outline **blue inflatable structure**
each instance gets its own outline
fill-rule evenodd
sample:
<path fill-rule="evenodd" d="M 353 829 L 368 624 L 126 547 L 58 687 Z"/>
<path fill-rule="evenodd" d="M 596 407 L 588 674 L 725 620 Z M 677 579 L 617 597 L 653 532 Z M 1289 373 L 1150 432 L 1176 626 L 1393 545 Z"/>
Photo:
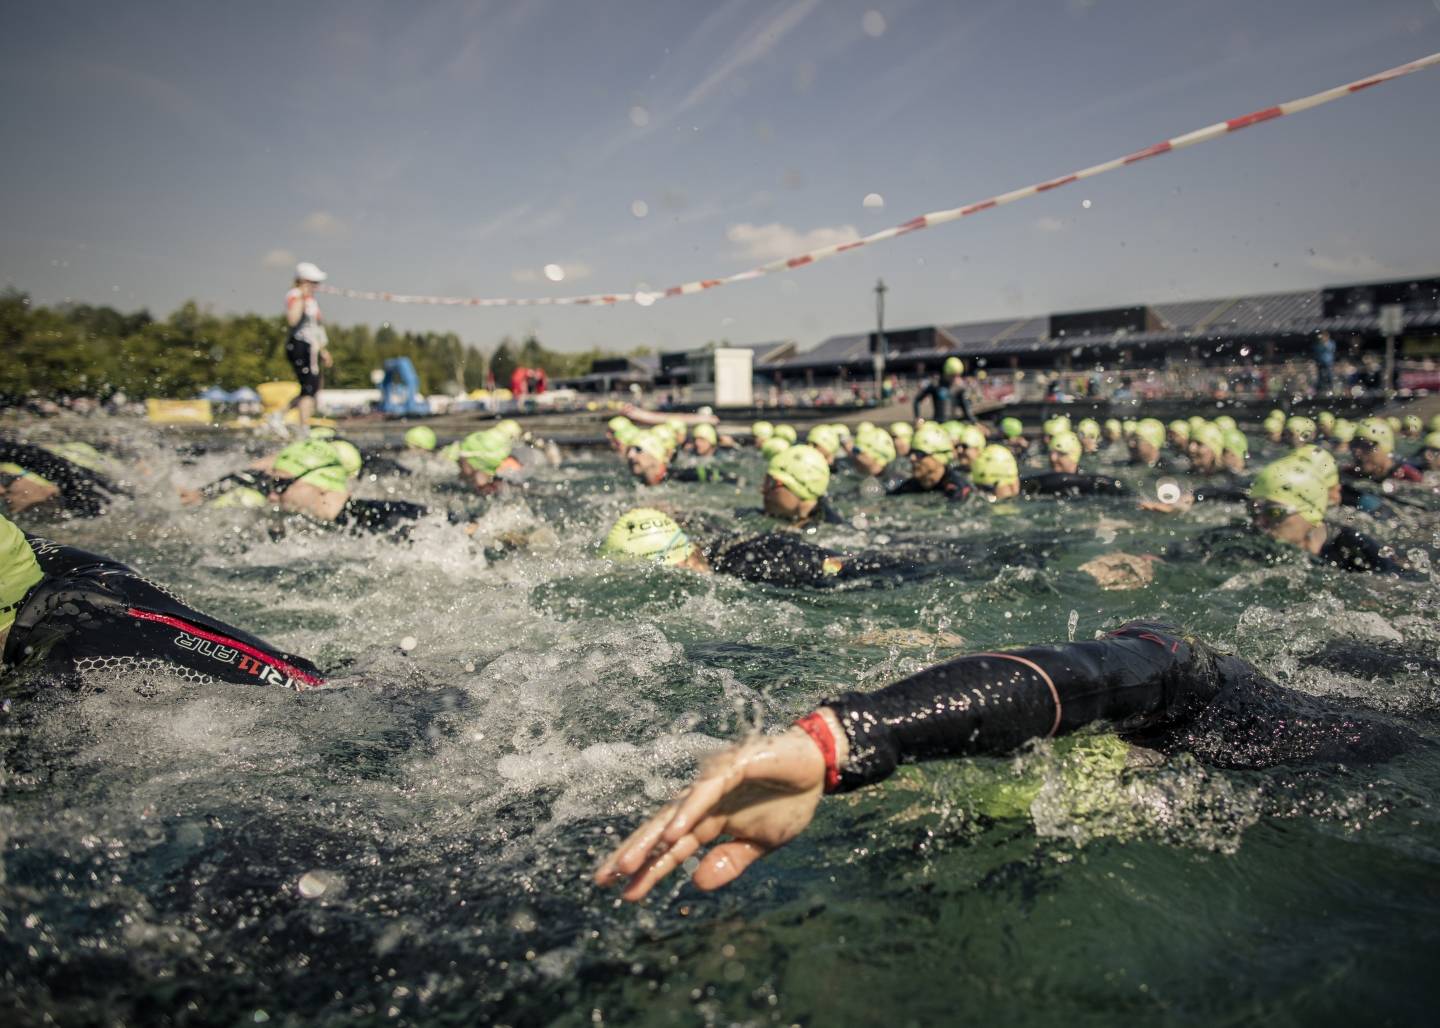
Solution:
<path fill-rule="evenodd" d="M 421 394 L 418 375 L 409 357 L 397 357 L 384 360 L 381 388 L 380 411 L 386 415 L 398 417 L 429 415 L 431 409 Z"/>

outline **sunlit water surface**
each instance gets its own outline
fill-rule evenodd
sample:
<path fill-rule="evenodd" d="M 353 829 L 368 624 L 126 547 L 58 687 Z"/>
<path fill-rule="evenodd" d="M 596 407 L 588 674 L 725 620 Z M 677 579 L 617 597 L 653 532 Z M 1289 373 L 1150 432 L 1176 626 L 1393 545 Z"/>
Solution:
<path fill-rule="evenodd" d="M 602 455 L 578 453 L 519 495 L 481 503 L 473 538 L 435 513 L 404 544 L 310 529 L 268 533 L 263 514 L 181 509 L 172 490 L 218 477 L 244 460 L 237 449 L 180 462 L 172 444 L 126 423 L 87 429 L 97 441 L 119 433 L 143 461 L 135 498 L 95 522 L 24 522 L 29 530 L 126 560 L 208 612 L 321 662 L 339 688 L 309 693 L 153 680 L 97 682 L 79 692 L 7 679 L 0 742 L 0 1011 L 8 1023 L 1013 1024 L 1428 1023 L 1440 994 L 1432 964 L 1440 950 L 1440 728 L 1434 667 L 1440 656 L 1437 587 L 1313 569 L 1298 561 L 1265 567 L 1235 559 L 1160 564 L 1150 589 L 1104 592 L 1079 566 L 1110 549 L 1143 555 L 1236 515 L 1223 507 L 1169 519 L 1114 501 L 948 508 L 931 499 L 862 500 L 841 480 L 838 505 L 865 527 L 821 530 L 816 541 L 842 549 L 932 538 L 1067 534 L 1061 558 L 972 580 L 941 578 L 889 588 L 806 593 L 595 559 L 594 545 L 621 510 L 652 501 L 725 516 L 758 500 L 759 458 L 739 458 L 747 486 L 666 487 L 641 493 Z M 1243 654 L 1285 684 L 1376 710 L 1424 739 L 1385 765 L 1220 771 L 1181 754 L 1075 797 L 1063 754 L 1044 744 L 1011 759 L 909 768 L 881 787 L 824 804 L 813 830 L 728 889 L 707 897 L 678 879 L 641 907 L 623 907 L 587 882 L 597 858 L 725 739 L 786 722 L 838 690 L 876 687 L 960 650 L 1087 638 L 1132 616 L 1162 617 Z M 362 496 L 403 495 L 441 508 L 466 506 L 437 469 L 411 479 L 364 482 Z M 1434 548 L 1433 515 L 1354 523 L 1407 549 Z M 1037 777 L 1044 784 L 1026 809 L 997 814 L 984 796 Z M 1337 670 L 1310 658 L 1340 642 L 1363 654 Z M 554 536 L 514 551 L 501 542 L 549 524 Z"/>

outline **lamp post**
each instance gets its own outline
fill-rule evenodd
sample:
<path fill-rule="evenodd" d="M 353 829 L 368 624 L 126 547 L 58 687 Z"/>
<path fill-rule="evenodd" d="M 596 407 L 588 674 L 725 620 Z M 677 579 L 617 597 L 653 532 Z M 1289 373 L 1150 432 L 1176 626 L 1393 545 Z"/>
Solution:
<path fill-rule="evenodd" d="M 876 332 L 876 341 L 872 357 L 875 382 L 875 399 L 878 407 L 883 395 L 882 379 L 884 374 L 888 347 L 884 333 L 884 304 L 887 287 L 881 277 L 875 286 L 877 327 Z"/>

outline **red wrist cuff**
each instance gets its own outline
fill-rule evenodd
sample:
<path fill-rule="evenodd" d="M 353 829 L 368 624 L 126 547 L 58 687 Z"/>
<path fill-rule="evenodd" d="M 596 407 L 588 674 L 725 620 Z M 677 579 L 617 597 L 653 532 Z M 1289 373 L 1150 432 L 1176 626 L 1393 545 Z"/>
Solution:
<path fill-rule="evenodd" d="M 825 792 L 833 792 L 838 787 L 839 781 L 836 743 L 828 723 L 818 712 L 813 712 L 795 722 L 815 743 L 821 752 L 825 767 Z"/>

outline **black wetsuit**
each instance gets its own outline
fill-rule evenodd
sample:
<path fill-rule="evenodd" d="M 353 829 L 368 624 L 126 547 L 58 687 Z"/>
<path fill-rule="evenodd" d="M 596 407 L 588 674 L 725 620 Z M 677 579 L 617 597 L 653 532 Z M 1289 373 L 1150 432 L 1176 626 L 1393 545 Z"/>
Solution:
<path fill-rule="evenodd" d="M 319 670 L 307 660 L 275 649 L 263 640 L 200 613 L 123 564 L 101 556 L 26 535 L 44 576 L 24 597 L 5 645 L 3 661 L 7 667 L 26 666 L 64 677 L 104 675 L 110 677 L 129 672 L 157 672 L 194 681 L 213 681 L 303 689 L 325 684 Z"/>
<path fill-rule="evenodd" d="M 1132 622 L 1098 640 L 963 657 L 927 669 L 874 693 L 849 693 L 827 703 L 841 723 L 850 749 L 847 765 L 840 773 L 837 791 L 847 791 L 885 779 L 899 764 L 946 757 L 1007 754 L 1029 740 L 1065 735 L 1095 722 L 1109 722 L 1126 738 L 1163 751 L 1185 750 L 1223 767 L 1262 767 L 1305 760 L 1383 760 L 1409 746 L 1412 736 L 1377 719 L 1341 712 L 1312 697 L 1277 686 L 1240 658 L 1221 654 L 1163 624 Z"/>
<path fill-rule="evenodd" d="M 1327 541 L 1318 555 L 1277 540 L 1241 522 L 1211 529 L 1192 539 L 1171 544 L 1164 549 L 1164 557 L 1170 560 L 1207 562 L 1213 559 L 1235 559 L 1268 564 L 1292 561 L 1302 554 L 1314 563 L 1347 571 L 1361 571 L 1417 578 L 1424 577 L 1397 558 L 1393 549 L 1349 527 L 1326 525 Z"/>
<path fill-rule="evenodd" d="M 962 502 L 970 498 L 976 489 L 966 476 L 952 465 L 946 465 L 942 478 L 936 487 L 928 489 L 919 483 L 917 479 L 911 477 L 887 489 L 887 495 L 892 496 L 936 492 L 942 494 L 950 501 Z"/>
<path fill-rule="evenodd" d="M 738 484 L 742 479 L 732 472 L 716 467 L 709 463 L 700 463 L 693 466 L 667 469 L 666 481 L 685 483 L 704 483 L 709 482 L 731 484 Z"/>
<path fill-rule="evenodd" d="M 953 386 L 942 379 L 930 380 L 917 394 L 912 403 L 914 416 L 917 420 L 921 418 L 920 410 L 922 402 L 927 398 L 932 399 L 933 415 L 932 420 L 939 423 L 951 420 L 954 408 L 958 405 L 962 419 L 971 423 L 975 422 L 967 392 L 962 382 Z"/>
<path fill-rule="evenodd" d="M 423 505 L 401 500 L 373 500 L 350 497 L 333 522 L 341 526 L 374 533 L 384 533 L 398 529 L 405 530 L 415 521 L 424 516 L 428 509 Z"/>
<path fill-rule="evenodd" d="M 12 464 L 49 481 L 59 489 L 58 500 L 66 514 L 78 517 L 93 517 L 103 515 L 114 497 L 128 495 L 128 491 L 103 476 L 41 448 L 9 439 L 0 439 L 0 464 Z M 0 470 L 0 480 L 7 484 L 13 475 Z"/>
<path fill-rule="evenodd" d="M 1132 495 L 1130 487 L 1118 479 L 1102 475 L 1056 472 L 1050 472 L 1022 477 L 1020 481 L 1020 492 L 1022 496 L 1032 497 L 1037 496 L 1074 497 L 1087 496 L 1105 496 L 1124 497 Z"/>

